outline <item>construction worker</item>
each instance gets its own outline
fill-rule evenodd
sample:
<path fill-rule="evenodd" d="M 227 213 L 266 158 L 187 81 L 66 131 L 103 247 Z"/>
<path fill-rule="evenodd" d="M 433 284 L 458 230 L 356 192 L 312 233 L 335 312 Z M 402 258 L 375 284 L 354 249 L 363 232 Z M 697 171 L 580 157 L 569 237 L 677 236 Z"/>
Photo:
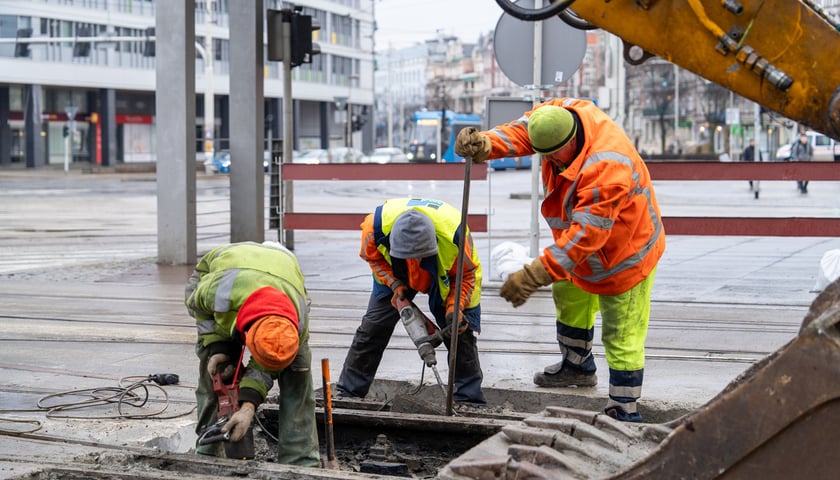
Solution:
<path fill-rule="evenodd" d="M 368 306 L 348 352 L 336 388 L 338 397 L 366 397 L 386 348 L 400 317 L 395 305 L 398 297 L 413 299 L 418 292 L 428 294 L 428 306 L 439 328 L 445 332 L 451 332 L 456 296 L 455 290 L 461 213 L 454 207 L 439 200 L 400 198 L 386 201 L 362 222 L 361 258 L 368 262 L 372 271 L 373 287 Z M 460 297 L 460 316 L 454 377 L 453 401 L 478 406 L 487 404 L 481 388 L 483 377 L 479 362 L 475 332 L 480 332 L 480 307 L 481 265 L 470 234 L 467 229 Z M 444 342 L 449 348 L 450 339 Z"/>
<path fill-rule="evenodd" d="M 590 101 L 559 97 L 538 105 L 515 120 L 487 131 L 464 129 L 456 139 L 455 153 L 480 163 L 489 159 L 537 154 L 542 156 L 542 179 L 545 192 L 541 212 L 552 231 L 554 243 L 529 265 L 510 274 L 501 287 L 500 295 L 518 308 L 540 287 L 551 285 L 557 320 L 557 336 L 562 360 L 535 374 L 534 383 L 544 387 L 591 386 L 597 385 L 596 368 L 592 353 L 596 312 L 600 310 L 602 319 L 602 337 L 609 369 L 609 398 L 604 412 L 622 421 L 642 421 L 637 406 L 643 381 L 645 340 L 648 326 L 651 293 L 656 267 L 665 247 L 665 234 L 649 173 L 644 162 L 620 127 Z"/>
<path fill-rule="evenodd" d="M 198 332 L 196 351 L 199 361 L 199 381 L 196 391 L 198 421 L 195 432 L 199 433 L 217 421 L 218 402 L 213 390 L 212 375 L 219 373 L 225 381 L 238 381 L 240 408 L 222 427 L 222 432 L 231 432 L 230 442 L 237 442 L 246 437 L 251 427 L 256 408 L 263 402 L 276 379 L 279 389 L 279 423 L 277 463 L 318 467 L 320 463 L 310 351 L 308 344 L 308 317 L 310 301 L 297 260 L 293 253 L 276 242 L 242 242 L 219 246 L 203 256 L 197 265 L 186 288 L 186 305 L 190 315 L 195 318 Z M 196 446 L 197 454 L 220 455 L 219 444 Z M 247 366 L 241 365 L 245 349 L 251 355 Z"/>

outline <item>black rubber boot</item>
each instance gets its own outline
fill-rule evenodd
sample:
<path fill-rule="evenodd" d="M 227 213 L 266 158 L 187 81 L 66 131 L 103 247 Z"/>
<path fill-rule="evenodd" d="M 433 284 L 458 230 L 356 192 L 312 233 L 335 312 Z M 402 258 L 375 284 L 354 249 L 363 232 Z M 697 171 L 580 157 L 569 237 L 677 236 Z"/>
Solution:
<path fill-rule="evenodd" d="M 567 363 L 562 362 L 545 367 L 544 372 L 537 372 L 534 377 L 534 383 L 539 386 L 546 387 L 591 387 L 597 385 L 597 375 L 593 372 L 585 372 Z"/>

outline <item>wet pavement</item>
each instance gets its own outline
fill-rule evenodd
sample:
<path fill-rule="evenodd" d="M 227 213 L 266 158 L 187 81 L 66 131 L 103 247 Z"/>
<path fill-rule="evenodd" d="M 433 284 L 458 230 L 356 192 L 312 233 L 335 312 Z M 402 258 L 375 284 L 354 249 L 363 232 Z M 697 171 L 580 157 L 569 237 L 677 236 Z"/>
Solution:
<path fill-rule="evenodd" d="M 156 263 L 156 187 L 153 174 L 87 173 L 46 169 L 0 171 L 0 290 L 3 335 L 0 344 L 0 433 L 36 428 L 32 435 L 98 444 L 157 447 L 163 451 L 186 452 L 193 443 L 194 327 L 183 306 L 183 285 L 193 266 L 161 266 Z M 642 406 L 654 422 L 658 411 L 701 406 L 747 368 L 794 337 L 813 297 L 821 257 L 827 250 L 840 248 L 840 239 L 815 237 L 725 237 L 671 236 L 654 285 Z M 498 297 L 499 280 L 489 260 L 491 248 L 506 240 L 527 245 L 531 203 L 518 197 L 530 187 L 529 171 L 500 171 L 471 186 L 470 212 L 490 214 L 490 232 L 474 234 L 485 269 L 480 357 L 488 389 L 537 392 L 531 381 L 534 372 L 555 361 L 553 306 L 548 289 L 541 290 L 522 307 L 515 310 Z M 329 359 L 334 381 L 367 302 L 371 279 L 368 267 L 358 258 L 358 231 L 295 231 L 295 248 L 313 298 L 311 346 L 316 387 L 322 383 L 318 359 Z M 761 199 L 754 199 L 746 182 L 662 182 L 655 184 L 664 216 L 840 216 L 840 182 L 812 182 L 808 195 L 800 195 L 792 182 L 762 182 Z M 462 191 L 459 182 L 298 182 L 294 188 L 297 211 L 369 212 L 383 199 L 406 195 L 439 198 L 460 207 Z M 152 403 L 166 407 L 162 414 L 126 419 L 111 406 L 78 412 L 52 408 L 65 392 L 122 385 L 161 371 L 179 374 L 180 385 L 166 387 Z M 198 252 L 228 241 L 229 195 L 227 177 L 198 175 Z M 403 331 L 397 328 L 377 378 L 413 382 L 433 382 Z M 0 434 L 0 478 L 11 477 L 37 465 L 41 447 L 47 459 L 57 447 Z M 601 379 L 596 389 L 557 389 L 560 393 L 598 402 L 607 396 L 607 369 L 597 329 L 595 351 Z M 551 236 L 543 224 L 540 245 L 546 245 Z M 447 378 L 445 362 L 439 351 L 442 377 Z M 76 415 L 101 417 L 91 419 L 63 418 Z M 267 229 L 266 239 L 278 238 Z"/>

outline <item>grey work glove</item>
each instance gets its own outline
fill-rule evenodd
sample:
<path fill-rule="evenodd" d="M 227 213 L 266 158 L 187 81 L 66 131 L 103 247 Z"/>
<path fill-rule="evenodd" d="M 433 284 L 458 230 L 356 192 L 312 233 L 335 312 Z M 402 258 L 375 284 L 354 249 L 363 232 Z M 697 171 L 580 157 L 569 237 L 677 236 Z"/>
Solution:
<path fill-rule="evenodd" d="M 488 158 L 490 154 L 492 146 L 489 137 L 479 132 L 478 128 L 472 127 L 467 127 L 458 132 L 454 149 L 455 153 L 466 158 L 471 158 L 474 163 L 484 163 Z"/>
<path fill-rule="evenodd" d="M 235 372 L 235 366 L 230 362 L 230 358 L 227 354 L 221 353 L 212 354 L 208 361 L 207 368 L 208 373 L 212 376 L 218 373 L 221 375 L 223 381 L 227 381 L 231 380 Z M 221 371 L 216 371 L 220 369 L 221 367 Z"/>
<path fill-rule="evenodd" d="M 504 299 L 508 301 L 515 307 L 521 306 L 539 287 L 552 284 L 553 280 L 538 257 L 529 265 L 524 265 L 523 269 L 512 273 L 501 287 L 500 294 Z"/>
<path fill-rule="evenodd" d="M 221 429 L 222 433 L 226 433 L 231 432 L 230 439 L 231 442 L 236 442 L 240 440 L 244 437 L 251 425 L 255 412 L 255 405 L 249 402 L 243 402 L 239 410 L 233 414 Z"/>

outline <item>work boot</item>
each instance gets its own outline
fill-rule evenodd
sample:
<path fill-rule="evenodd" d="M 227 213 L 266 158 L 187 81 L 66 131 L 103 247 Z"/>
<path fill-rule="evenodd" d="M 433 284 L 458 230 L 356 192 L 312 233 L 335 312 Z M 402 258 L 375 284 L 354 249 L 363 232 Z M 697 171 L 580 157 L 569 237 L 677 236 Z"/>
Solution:
<path fill-rule="evenodd" d="M 589 373 L 581 370 L 567 363 L 560 362 L 546 367 L 543 372 L 537 372 L 534 376 L 534 382 L 537 386 L 546 387 L 591 387 L 597 385 L 597 375 L 593 372 Z"/>
<path fill-rule="evenodd" d="M 642 422 L 642 418 L 639 412 L 629 413 L 625 412 L 621 407 L 617 406 L 613 406 L 605 409 L 604 412 L 607 415 L 617 420 L 625 422 L 639 423 Z"/>
<path fill-rule="evenodd" d="M 334 391 L 334 396 L 333 394 L 334 399 L 340 400 L 351 399 L 359 399 L 363 398 L 355 395 L 340 388 L 336 387 Z"/>

